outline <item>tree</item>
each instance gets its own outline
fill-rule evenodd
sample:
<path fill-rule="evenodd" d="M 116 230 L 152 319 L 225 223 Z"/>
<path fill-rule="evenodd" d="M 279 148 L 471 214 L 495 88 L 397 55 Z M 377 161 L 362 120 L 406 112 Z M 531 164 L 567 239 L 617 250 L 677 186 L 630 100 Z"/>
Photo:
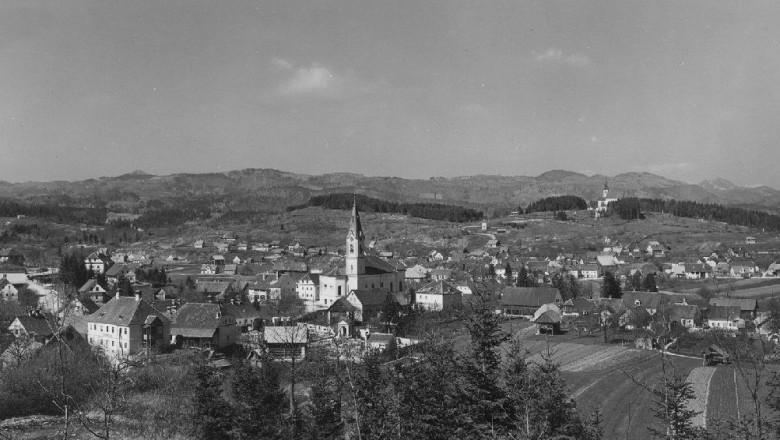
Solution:
<path fill-rule="evenodd" d="M 652 292 L 658 292 L 658 288 L 656 282 L 656 274 L 651 272 L 646 275 L 642 281 L 642 290 Z"/>
<path fill-rule="evenodd" d="M 335 367 L 331 368 L 328 364 L 322 363 L 314 378 L 311 388 L 311 427 L 309 433 L 309 440 L 336 440 L 344 437 L 344 424 L 342 420 L 342 379 Z"/>
<path fill-rule="evenodd" d="M 617 280 L 612 272 L 606 271 L 603 277 L 602 291 L 601 293 L 603 298 L 614 298 L 618 299 L 622 297 L 622 291 L 619 280 Z"/>
<path fill-rule="evenodd" d="M 231 427 L 231 408 L 222 396 L 222 380 L 214 369 L 202 363 L 193 370 L 196 382 L 196 386 L 194 395 L 195 415 L 194 423 L 197 430 L 198 438 L 205 440 L 228 440 Z"/>
<path fill-rule="evenodd" d="M 642 290 L 642 284 L 643 278 L 641 272 L 637 270 L 628 279 L 628 287 L 633 291 L 637 291 Z"/>
<path fill-rule="evenodd" d="M 699 438 L 701 430 L 693 426 L 693 418 L 697 416 L 700 412 L 690 409 L 688 402 L 695 398 L 691 384 L 683 374 L 673 374 L 670 380 L 664 373 L 662 386 L 652 389 L 654 397 L 651 408 L 655 416 L 663 425 L 663 429 L 652 427 L 647 428 L 656 436 L 662 438 L 679 440 Z"/>
<path fill-rule="evenodd" d="M 505 266 L 505 270 L 506 284 L 508 285 L 512 285 L 512 268 L 508 261 Z"/>
<path fill-rule="evenodd" d="M 501 329 L 501 317 L 494 313 L 487 297 L 489 292 L 479 290 L 475 291 L 476 301 L 472 303 L 472 309 L 464 317 L 470 337 L 470 352 L 468 357 L 464 359 L 465 366 L 464 371 L 465 377 L 464 392 L 470 407 L 469 411 L 474 425 L 472 429 L 485 430 L 496 424 L 507 423 L 507 416 L 503 409 L 505 394 L 499 380 L 501 360 L 501 344 L 510 339 L 508 334 Z"/>
<path fill-rule="evenodd" d="M 235 417 L 233 425 L 236 430 L 239 438 L 247 438 L 280 439 L 284 430 L 284 407 L 286 396 L 281 386 L 278 368 L 271 359 L 262 359 L 262 369 L 254 368 L 246 362 L 238 362 L 230 377 L 231 387 L 235 401 Z"/>
<path fill-rule="evenodd" d="M 552 275 L 552 285 L 559 290 L 564 301 L 578 297 L 580 293 L 579 288 L 579 283 L 576 277 L 567 272 L 559 272 Z"/>

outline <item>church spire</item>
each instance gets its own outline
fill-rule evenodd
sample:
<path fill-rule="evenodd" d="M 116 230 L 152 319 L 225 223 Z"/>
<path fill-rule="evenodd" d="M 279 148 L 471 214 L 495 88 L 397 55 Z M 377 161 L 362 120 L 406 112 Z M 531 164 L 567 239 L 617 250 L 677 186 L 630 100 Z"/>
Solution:
<path fill-rule="evenodd" d="M 347 241 L 352 244 L 353 250 L 347 253 L 363 254 L 363 246 L 364 236 L 360 219 L 360 216 L 356 206 L 356 196 L 353 200 L 353 206 L 349 230 L 347 236 Z M 356 245 L 358 250 L 354 250 Z"/>
<path fill-rule="evenodd" d="M 604 188 L 602 192 L 603 197 L 605 200 L 608 196 L 609 190 L 607 183 L 607 179 L 605 178 L 604 184 Z"/>

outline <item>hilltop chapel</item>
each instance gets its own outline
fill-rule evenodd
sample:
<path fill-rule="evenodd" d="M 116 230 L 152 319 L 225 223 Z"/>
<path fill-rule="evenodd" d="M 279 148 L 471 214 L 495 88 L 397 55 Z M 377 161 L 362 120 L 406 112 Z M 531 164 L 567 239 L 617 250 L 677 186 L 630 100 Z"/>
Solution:
<path fill-rule="evenodd" d="M 375 292 L 382 291 L 392 293 L 402 292 L 404 288 L 405 270 L 403 266 L 373 255 L 365 255 L 365 238 L 356 204 L 354 201 L 346 239 L 345 256 L 345 263 L 343 267 L 336 267 L 320 275 L 320 306 L 329 307 L 340 298 L 348 296 L 351 292 L 371 291 Z"/>

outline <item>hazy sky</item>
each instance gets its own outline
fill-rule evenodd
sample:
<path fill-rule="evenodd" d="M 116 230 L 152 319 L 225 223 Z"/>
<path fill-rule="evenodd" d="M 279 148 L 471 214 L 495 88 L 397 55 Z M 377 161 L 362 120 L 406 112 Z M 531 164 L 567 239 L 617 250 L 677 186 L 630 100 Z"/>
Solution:
<path fill-rule="evenodd" d="M 477 174 L 534 175 L 554 168 L 611 175 L 629 171 L 645 171 L 692 182 L 721 176 L 743 185 L 765 184 L 780 188 L 780 2 L 692 1 L 417 1 L 138 1 L 1 1 L 0 10 L 0 181 L 73 179 L 123 174 L 138 169 L 157 174 L 267 168 L 316 174 L 341 171 L 405 177 L 451 176 Z"/>

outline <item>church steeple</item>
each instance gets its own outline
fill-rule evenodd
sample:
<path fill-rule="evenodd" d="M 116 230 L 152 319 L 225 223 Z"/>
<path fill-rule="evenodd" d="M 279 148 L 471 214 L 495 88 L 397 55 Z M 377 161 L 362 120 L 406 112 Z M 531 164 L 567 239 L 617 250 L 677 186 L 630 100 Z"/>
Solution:
<path fill-rule="evenodd" d="M 608 196 L 609 190 L 607 183 L 607 180 L 605 178 L 604 185 L 603 193 L 603 197 L 605 200 Z"/>
<path fill-rule="evenodd" d="M 346 238 L 346 250 L 345 254 L 346 260 L 346 271 L 347 275 L 360 275 L 365 273 L 364 234 L 362 230 L 359 213 L 356 206 L 356 200 L 354 200 L 349 229 Z"/>
<path fill-rule="evenodd" d="M 353 205 L 351 217 L 349 230 L 347 236 L 348 246 L 351 238 L 356 239 L 359 245 L 359 253 L 363 253 L 362 245 L 363 245 L 364 236 L 360 220 L 360 216 L 356 206 L 356 199 L 353 199 Z"/>

